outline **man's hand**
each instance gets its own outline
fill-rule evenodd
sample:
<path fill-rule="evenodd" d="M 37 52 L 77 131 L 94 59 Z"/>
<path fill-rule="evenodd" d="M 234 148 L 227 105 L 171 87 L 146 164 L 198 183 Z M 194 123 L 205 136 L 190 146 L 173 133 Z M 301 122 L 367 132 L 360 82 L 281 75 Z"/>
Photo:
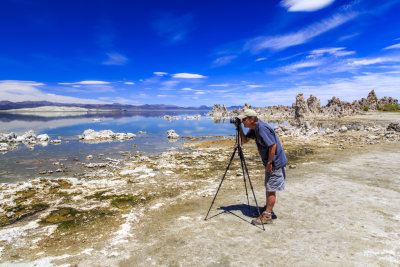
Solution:
<path fill-rule="evenodd" d="M 267 164 L 265 168 L 267 169 L 265 170 L 269 173 L 272 173 L 272 164 Z"/>

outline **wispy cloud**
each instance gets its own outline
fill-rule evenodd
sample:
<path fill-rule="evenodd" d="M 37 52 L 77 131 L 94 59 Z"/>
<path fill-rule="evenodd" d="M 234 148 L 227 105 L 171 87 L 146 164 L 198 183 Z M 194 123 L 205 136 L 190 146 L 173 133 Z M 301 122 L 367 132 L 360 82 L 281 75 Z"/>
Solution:
<path fill-rule="evenodd" d="M 288 11 L 294 12 L 295 11 L 306 11 L 310 12 L 311 11 L 315 11 L 326 7 L 334 2 L 334 0 L 283 0 L 281 3 L 282 6 L 288 9 Z"/>
<path fill-rule="evenodd" d="M 387 50 L 388 49 L 400 49 L 400 43 L 398 44 L 393 45 L 383 48 Z"/>
<path fill-rule="evenodd" d="M 355 65 L 355 66 L 359 65 L 363 65 L 363 66 L 367 65 L 371 65 L 383 63 L 398 62 L 400 62 L 400 57 L 376 57 L 376 58 L 358 59 L 356 59 L 349 63 L 351 65 Z"/>
<path fill-rule="evenodd" d="M 347 51 L 346 52 L 345 47 L 333 47 L 329 48 L 325 48 L 317 49 L 311 51 L 310 54 L 313 57 L 317 57 L 327 54 L 339 57 L 340 56 L 345 56 L 355 54 L 355 51 Z"/>
<path fill-rule="evenodd" d="M 168 74 L 169 73 L 163 72 L 153 72 L 153 74 L 154 74 L 161 77 Z"/>
<path fill-rule="evenodd" d="M 183 73 L 177 73 L 172 75 L 173 78 L 185 78 L 192 79 L 207 78 L 207 76 L 204 76 L 199 74 Z"/>
<path fill-rule="evenodd" d="M 261 58 L 257 58 L 255 61 L 257 62 L 267 60 L 267 58 L 263 57 Z"/>
<path fill-rule="evenodd" d="M 129 85 L 134 85 L 136 83 L 132 82 L 124 82 L 124 84 Z"/>
<path fill-rule="evenodd" d="M 307 97 L 311 94 L 315 95 L 321 100 L 321 104 L 325 105 L 334 95 L 344 101 L 353 101 L 362 97 L 366 97 L 371 90 L 374 89 L 378 97 L 390 96 L 396 98 L 400 98 L 400 77 L 399 73 L 366 73 L 362 75 L 357 75 L 347 78 L 337 79 L 333 79 L 330 81 L 318 84 L 313 81 L 311 81 L 300 86 L 292 86 L 287 89 L 268 91 L 254 92 L 254 91 L 244 94 L 243 93 L 239 99 L 235 94 L 230 95 L 226 94 L 224 98 L 226 102 L 236 104 L 243 104 L 243 99 L 246 99 L 246 102 L 254 106 L 279 105 L 279 104 L 290 105 L 295 102 L 295 97 L 300 91 Z"/>
<path fill-rule="evenodd" d="M 59 83 L 57 84 L 66 85 L 99 85 L 110 84 L 110 82 L 103 81 L 89 80 L 88 80 L 86 81 L 73 82 L 69 83 L 67 82 L 63 83 Z"/>
<path fill-rule="evenodd" d="M 71 85 L 71 88 L 70 86 L 66 86 L 53 88 L 54 89 L 52 90 L 61 91 L 72 93 L 96 93 L 115 92 L 115 90 L 113 86 L 112 86 L 110 82 L 103 81 L 89 80 L 85 80 L 87 81 L 71 82 L 62 82 L 57 84 L 62 85 Z"/>
<path fill-rule="evenodd" d="M 212 63 L 212 67 L 218 67 L 229 64 L 230 63 L 236 58 L 238 57 L 236 55 L 232 55 L 230 56 L 223 56 L 218 58 Z"/>
<path fill-rule="evenodd" d="M 359 35 L 359 33 L 353 33 L 355 34 L 351 34 L 343 36 L 338 39 L 340 41 L 344 41 L 355 37 Z"/>
<path fill-rule="evenodd" d="M 221 84 L 211 84 L 207 86 L 216 87 L 227 87 L 230 85 L 228 83 L 225 83 Z"/>
<path fill-rule="evenodd" d="M 312 60 L 310 61 L 306 61 L 298 62 L 291 64 L 285 66 L 277 69 L 277 72 L 292 72 L 302 69 L 320 66 L 321 65 L 323 64 L 323 61 L 316 60 Z"/>
<path fill-rule="evenodd" d="M 201 90 L 196 91 L 194 94 L 197 95 L 201 95 L 206 94 L 206 92 Z"/>
<path fill-rule="evenodd" d="M 249 88 L 256 88 L 265 87 L 265 85 L 259 85 L 251 84 L 246 86 Z"/>
<path fill-rule="evenodd" d="M 153 26 L 159 36 L 167 40 L 168 43 L 172 44 L 179 43 L 185 40 L 190 31 L 192 31 L 193 27 L 193 18 L 192 14 L 186 14 L 179 16 L 175 15 L 171 13 L 164 13 L 159 15 L 159 17 L 154 21 Z"/>
<path fill-rule="evenodd" d="M 161 83 L 162 87 L 161 86 L 160 90 L 171 90 L 181 82 L 174 80 L 168 80 L 170 81 L 165 81 Z"/>
<path fill-rule="evenodd" d="M 248 41 L 244 46 L 244 50 L 249 51 L 253 53 L 258 53 L 266 49 L 274 50 L 276 51 L 285 49 L 289 47 L 298 45 L 303 44 L 309 42 L 313 38 L 320 35 L 341 25 L 353 19 L 359 15 L 354 12 L 343 14 L 336 14 L 322 21 L 313 24 L 307 27 L 296 32 L 277 36 L 263 36 L 254 38 Z"/>
<path fill-rule="evenodd" d="M 107 57 L 108 57 L 107 60 L 103 61 L 102 64 L 105 65 L 117 65 L 121 66 L 127 64 L 129 60 L 128 59 L 127 57 L 120 53 L 114 52 L 109 52 L 111 53 L 106 53 Z"/>
<path fill-rule="evenodd" d="M 4 80 L 0 82 L 0 99 L 5 100 L 17 102 L 22 101 L 48 101 L 62 103 L 85 103 L 90 104 L 101 103 L 105 103 L 105 102 L 92 99 L 86 99 L 53 94 L 46 93 L 39 88 L 45 84 L 41 83 L 30 81 Z"/>

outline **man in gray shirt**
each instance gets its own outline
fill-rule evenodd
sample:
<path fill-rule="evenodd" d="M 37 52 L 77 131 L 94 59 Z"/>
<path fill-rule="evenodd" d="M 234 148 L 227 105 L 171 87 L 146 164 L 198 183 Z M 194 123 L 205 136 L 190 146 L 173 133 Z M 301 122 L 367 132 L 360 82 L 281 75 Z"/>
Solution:
<path fill-rule="evenodd" d="M 255 139 L 260 156 L 265 167 L 266 204 L 265 210 L 263 209 L 261 216 L 253 220 L 252 223 L 257 225 L 262 224 L 271 223 L 273 216 L 273 210 L 276 200 L 276 191 L 281 191 L 285 189 L 285 182 L 287 158 L 286 157 L 277 135 L 272 127 L 268 124 L 258 119 L 257 114 L 253 109 L 247 109 L 238 117 L 245 127 L 250 129 L 246 135 L 244 133 L 240 123 L 239 128 L 243 143 L 247 143 L 249 139 Z"/>

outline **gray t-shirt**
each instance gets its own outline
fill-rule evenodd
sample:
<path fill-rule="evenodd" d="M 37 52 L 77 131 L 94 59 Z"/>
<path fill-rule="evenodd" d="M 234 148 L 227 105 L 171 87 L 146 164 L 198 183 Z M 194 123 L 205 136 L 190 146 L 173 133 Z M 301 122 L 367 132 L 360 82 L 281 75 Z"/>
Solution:
<path fill-rule="evenodd" d="M 278 137 L 276 133 L 272 127 L 267 123 L 259 120 L 254 130 L 250 129 L 245 136 L 249 138 L 255 139 L 258 149 L 260 155 L 265 166 L 267 164 L 268 160 L 269 147 L 276 143 L 276 150 L 275 155 L 273 161 L 273 167 L 276 169 L 283 167 L 287 164 L 287 159 Z"/>

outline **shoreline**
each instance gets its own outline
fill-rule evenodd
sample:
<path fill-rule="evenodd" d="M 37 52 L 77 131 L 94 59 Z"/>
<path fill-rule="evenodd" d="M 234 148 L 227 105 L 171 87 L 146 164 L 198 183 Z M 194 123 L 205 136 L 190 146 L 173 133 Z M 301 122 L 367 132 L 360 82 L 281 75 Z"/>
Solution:
<path fill-rule="evenodd" d="M 181 150 L 165 152 L 155 156 L 132 155 L 120 164 L 116 164 L 114 169 L 97 169 L 90 172 L 84 177 L 67 179 L 39 179 L 9 187 L 1 186 L 3 194 L 0 200 L 2 211 L 12 208 L 13 202 L 17 205 L 19 211 L 26 214 L 11 224 L 1 226 L 0 252 L 1 258 L 0 263 L 9 264 L 21 262 L 33 262 L 53 256 L 54 264 L 69 263 L 96 265 L 96 259 L 100 258 L 111 265 L 128 265 L 128 257 L 144 264 L 148 260 L 132 252 L 141 247 L 147 256 L 160 255 L 147 245 L 152 243 L 140 233 L 160 232 L 166 226 L 163 218 L 169 218 L 171 224 L 179 228 L 179 222 L 186 226 L 181 230 L 187 231 L 196 236 L 196 232 L 191 232 L 187 228 L 195 230 L 198 225 L 218 237 L 228 232 L 212 222 L 204 223 L 192 213 L 204 211 L 210 199 L 214 194 L 233 149 L 234 140 L 230 138 L 223 138 L 218 140 L 194 141 L 184 143 L 187 153 Z M 290 173 L 300 172 L 321 161 L 330 166 L 331 162 L 340 162 L 346 164 L 344 155 L 371 155 L 367 152 L 383 146 L 393 150 L 399 145 L 400 134 L 395 132 L 389 137 L 381 130 L 376 131 L 370 130 L 338 132 L 295 137 L 283 136 L 281 140 L 293 169 L 288 169 Z M 250 143 L 243 146 L 247 164 L 251 171 L 250 176 L 256 177 L 262 174 L 258 155 L 254 144 Z M 235 160 L 227 180 L 225 190 L 240 193 L 243 189 L 243 181 L 237 181 L 240 174 L 238 162 Z M 259 202 L 263 203 L 261 182 L 255 180 L 256 195 L 260 197 Z M 238 229 L 259 233 L 250 226 L 244 225 L 239 221 L 234 224 Z M 155 243 L 171 247 L 164 237 L 174 238 L 168 233 Z M 183 213 L 177 211 L 188 201 L 192 201 L 198 205 L 190 205 L 193 209 L 183 208 Z M 169 264 L 160 257 L 156 258 L 155 263 Z M 291 212 L 283 210 L 282 219 Z M 125 248 L 125 244 L 137 244 L 137 248 L 131 245 Z M 232 198 L 227 197 L 228 203 L 232 203 Z M 321 180 L 310 176 L 320 184 Z M 157 222 L 158 215 L 162 218 L 161 222 Z M 191 263 L 202 263 L 194 259 Z M 179 238 L 175 241 L 180 248 Z M 10 218 L 17 217 L 10 213 Z M 184 256 L 175 255 L 177 259 Z"/>

